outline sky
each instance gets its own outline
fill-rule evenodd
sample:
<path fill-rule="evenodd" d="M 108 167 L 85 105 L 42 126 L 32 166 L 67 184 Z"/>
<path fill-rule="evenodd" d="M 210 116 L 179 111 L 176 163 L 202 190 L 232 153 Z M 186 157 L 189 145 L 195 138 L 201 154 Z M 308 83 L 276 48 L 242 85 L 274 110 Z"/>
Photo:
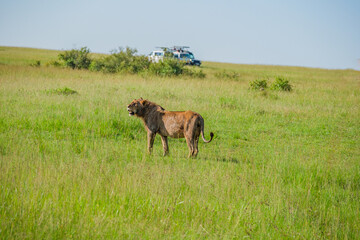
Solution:
<path fill-rule="evenodd" d="M 64 0 L 60 1 L 42 0 L 0 0 L 0 46 L 12 46 L 64 50 L 85 47 L 96 53 L 108 53 L 112 50 L 127 46 L 138 50 L 138 54 L 148 54 L 158 46 L 167 46 L 182 45 L 189 46 L 196 58 L 205 61 L 226 62 L 230 63 L 296 66 L 333 69 L 353 69 L 360 70 L 360 0 L 221 0 L 151 0 Z"/>

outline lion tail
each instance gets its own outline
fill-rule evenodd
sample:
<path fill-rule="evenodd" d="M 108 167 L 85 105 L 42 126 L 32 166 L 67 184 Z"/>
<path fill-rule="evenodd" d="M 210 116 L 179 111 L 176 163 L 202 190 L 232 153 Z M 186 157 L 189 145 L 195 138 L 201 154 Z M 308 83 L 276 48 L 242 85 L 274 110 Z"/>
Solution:
<path fill-rule="evenodd" d="M 206 140 L 204 136 L 204 121 L 202 117 L 200 119 L 201 130 L 201 134 L 202 138 L 205 143 L 210 143 L 212 140 L 214 136 L 214 133 L 212 132 L 210 132 L 210 140 Z"/>

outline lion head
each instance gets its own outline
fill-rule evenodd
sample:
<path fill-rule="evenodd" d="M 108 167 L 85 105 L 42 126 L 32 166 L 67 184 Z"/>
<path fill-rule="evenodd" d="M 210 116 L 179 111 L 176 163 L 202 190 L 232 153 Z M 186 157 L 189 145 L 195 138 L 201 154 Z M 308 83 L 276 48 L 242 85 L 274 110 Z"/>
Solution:
<path fill-rule="evenodd" d="M 133 116 L 137 114 L 143 110 L 144 106 L 143 104 L 144 100 L 141 98 L 139 99 L 134 99 L 127 107 L 127 111 L 129 112 L 129 116 Z"/>
<path fill-rule="evenodd" d="M 146 114 L 152 111 L 164 111 L 165 109 L 158 105 L 154 103 L 147 100 L 145 100 L 142 98 L 138 99 L 134 99 L 127 107 L 127 111 L 129 112 L 129 116 L 145 117 Z"/>

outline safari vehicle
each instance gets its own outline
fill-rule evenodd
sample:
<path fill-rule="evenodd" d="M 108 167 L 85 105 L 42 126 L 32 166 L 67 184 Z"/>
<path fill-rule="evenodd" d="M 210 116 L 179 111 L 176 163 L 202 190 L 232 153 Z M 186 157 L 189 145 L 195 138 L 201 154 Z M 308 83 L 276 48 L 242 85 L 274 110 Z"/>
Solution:
<path fill-rule="evenodd" d="M 165 51 L 161 50 L 155 50 L 157 51 L 152 51 L 149 55 L 148 57 L 150 61 L 154 62 L 158 63 L 156 62 L 162 61 L 165 55 Z"/>
<path fill-rule="evenodd" d="M 159 50 L 153 51 L 149 54 L 149 60 L 155 62 L 157 62 L 164 59 L 164 57 L 168 57 L 170 58 L 172 57 L 181 61 L 184 61 L 189 65 L 201 66 L 201 61 L 196 59 L 195 58 L 193 53 L 185 49 L 190 47 L 184 46 L 175 46 L 170 48 L 166 47 L 157 47 L 163 50 Z"/>

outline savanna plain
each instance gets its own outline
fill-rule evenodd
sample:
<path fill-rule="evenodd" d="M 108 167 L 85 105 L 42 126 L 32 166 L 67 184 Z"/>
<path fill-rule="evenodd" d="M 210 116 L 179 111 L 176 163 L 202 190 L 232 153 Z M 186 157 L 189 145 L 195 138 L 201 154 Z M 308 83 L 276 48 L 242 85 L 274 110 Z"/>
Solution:
<path fill-rule="evenodd" d="M 59 51 L 5 47 L 0 47 L 0 239 L 277 239 L 360 239 L 360 72 L 352 70 L 330 70 L 309 68 L 232 64 L 204 62 L 200 69 L 206 74 L 206 78 L 180 77 L 160 77 L 143 74 L 110 74 L 48 66 L 44 63 L 57 59 Z M 139 118 L 129 117 L 126 107 L 133 99 L 142 97 L 154 102 L 169 110 L 192 110 L 201 114 L 205 121 L 205 137 L 209 139 L 210 130 L 216 135 L 211 143 L 199 142 L 198 158 L 187 158 L 188 151 L 185 139 L 169 139 L 170 155 L 163 157 L 160 136 L 156 137 L 152 156 L 146 153 L 146 132 Z M 279 75 L 289 80 L 293 90 L 289 92 L 268 89 L 250 90 L 250 81 L 266 78 L 271 83 Z"/>

